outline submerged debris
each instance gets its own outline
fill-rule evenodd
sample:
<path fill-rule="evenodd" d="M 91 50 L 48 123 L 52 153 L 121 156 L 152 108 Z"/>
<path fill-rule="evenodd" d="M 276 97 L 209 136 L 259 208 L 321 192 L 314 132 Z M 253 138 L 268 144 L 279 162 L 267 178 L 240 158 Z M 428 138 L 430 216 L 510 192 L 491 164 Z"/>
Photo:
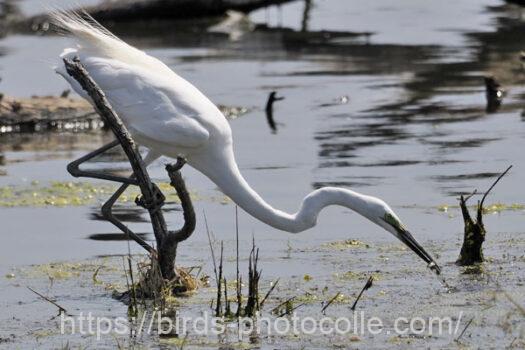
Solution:
<path fill-rule="evenodd" d="M 103 127 L 103 123 L 95 113 L 90 105 L 84 100 L 53 96 L 33 96 L 29 98 L 15 98 L 7 96 L 2 96 L 0 103 L 0 134 L 11 133 L 20 133 L 46 131 L 78 131 L 99 129 Z"/>
<path fill-rule="evenodd" d="M 491 76 L 484 77 L 486 92 L 486 96 L 487 102 L 486 111 L 490 113 L 498 110 L 501 105 L 504 95 L 504 91 L 501 86 L 499 82 L 497 82 L 495 78 Z"/>
<path fill-rule="evenodd" d="M 68 314 L 66 309 L 54 301 L 40 293 L 31 288 L 32 287 L 27 286 L 28 291 L 29 290 L 38 296 L 42 299 L 48 302 L 57 307 L 59 311 L 58 316 L 62 315 L 63 314 L 67 315 Z"/>
<path fill-rule="evenodd" d="M 463 216 L 464 224 L 464 239 L 459 258 L 456 262 L 457 265 L 463 266 L 467 266 L 483 262 L 483 254 L 482 245 L 485 239 L 486 231 L 483 222 L 483 203 L 489 193 L 499 181 L 513 166 L 509 166 L 495 181 L 484 195 L 481 201 L 478 202 L 477 209 L 476 222 L 471 217 L 466 203 L 476 192 L 464 198 L 463 194 L 460 198 L 460 205 Z"/>
<path fill-rule="evenodd" d="M 250 111 L 248 108 L 240 106 L 232 106 L 218 105 L 219 110 L 222 112 L 227 119 L 232 120 L 244 115 Z"/>

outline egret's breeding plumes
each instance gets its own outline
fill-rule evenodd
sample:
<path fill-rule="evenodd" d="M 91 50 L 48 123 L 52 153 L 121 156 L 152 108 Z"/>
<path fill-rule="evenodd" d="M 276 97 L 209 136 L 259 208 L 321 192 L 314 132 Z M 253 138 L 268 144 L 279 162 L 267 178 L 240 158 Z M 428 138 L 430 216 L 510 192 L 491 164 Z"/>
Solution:
<path fill-rule="evenodd" d="M 318 215 L 324 207 L 332 205 L 344 206 L 358 213 L 394 235 L 410 248 L 438 273 L 440 269 L 433 259 L 416 241 L 389 206 L 380 199 L 341 188 L 327 187 L 316 190 L 307 196 L 296 213 L 290 214 L 274 208 L 262 199 L 249 185 L 239 171 L 233 152 L 232 132 L 229 123 L 220 111 L 204 94 L 157 59 L 123 42 L 92 19 L 72 13 L 58 12 L 53 14 L 54 23 L 62 30 L 76 39 L 79 47 L 65 49 L 60 57 L 71 59 L 78 57 L 92 78 L 99 86 L 138 144 L 148 148 L 147 163 L 163 155 L 173 158 L 184 156 L 188 164 L 204 174 L 238 205 L 253 217 L 279 230 L 297 233 L 315 226 Z M 56 72 L 63 76 L 82 97 L 90 99 L 76 81 L 69 76 L 62 61 L 56 68 Z"/>

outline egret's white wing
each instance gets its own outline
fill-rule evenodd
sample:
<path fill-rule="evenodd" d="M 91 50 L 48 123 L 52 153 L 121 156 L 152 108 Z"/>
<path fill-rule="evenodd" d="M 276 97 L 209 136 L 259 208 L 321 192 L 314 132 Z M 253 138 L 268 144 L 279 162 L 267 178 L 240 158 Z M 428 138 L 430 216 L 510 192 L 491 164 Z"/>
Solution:
<path fill-rule="evenodd" d="M 174 77 L 165 77 L 137 66 L 128 64 L 112 59 L 80 56 L 80 58 L 89 74 L 103 91 L 112 106 L 124 122 L 131 133 L 140 140 L 149 140 L 155 143 L 161 143 L 174 148 L 179 147 L 191 148 L 201 146 L 209 137 L 209 133 L 198 120 L 199 110 L 192 108 L 191 103 L 175 93 L 171 85 L 176 83 L 168 78 Z M 85 91 L 78 91 L 79 87 L 68 75 L 57 68 L 57 72 L 64 76 L 81 96 L 86 97 Z M 78 53 L 69 51 L 63 55 L 72 56 Z"/>

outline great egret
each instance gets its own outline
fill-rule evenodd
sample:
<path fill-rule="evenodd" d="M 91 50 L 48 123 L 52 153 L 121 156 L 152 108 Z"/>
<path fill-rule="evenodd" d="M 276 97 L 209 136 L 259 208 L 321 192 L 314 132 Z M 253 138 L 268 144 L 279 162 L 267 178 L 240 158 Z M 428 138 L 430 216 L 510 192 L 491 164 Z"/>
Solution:
<path fill-rule="evenodd" d="M 326 206 L 337 205 L 348 208 L 363 216 L 397 237 L 429 265 L 439 275 L 440 269 L 433 259 L 412 236 L 389 206 L 380 199 L 342 188 L 326 187 L 314 191 L 305 197 L 298 211 L 290 214 L 274 208 L 260 197 L 249 185 L 240 173 L 234 156 L 232 134 L 229 123 L 217 107 L 193 85 L 178 75 L 159 60 L 123 42 L 91 18 L 74 13 L 58 11 L 51 14 L 55 24 L 78 41 L 78 47 L 65 49 L 61 55 L 61 59 L 78 57 L 93 79 L 99 86 L 138 144 L 149 149 L 145 160 L 148 164 L 162 155 L 173 158 L 183 156 L 188 164 L 205 175 L 239 206 L 252 216 L 277 229 L 293 233 L 301 232 L 316 225 L 318 215 Z M 54 69 L 63 76 L 77 93 L 89 101 L 90 99 L 77 82 L 67 74 L 63 62 Z M 88 172 L 88 176 L 122 182 L 126 186 L 133 183 L 133 179 Z M 76 165 L 116 145 L 114 142 L 82 158 Z"/>

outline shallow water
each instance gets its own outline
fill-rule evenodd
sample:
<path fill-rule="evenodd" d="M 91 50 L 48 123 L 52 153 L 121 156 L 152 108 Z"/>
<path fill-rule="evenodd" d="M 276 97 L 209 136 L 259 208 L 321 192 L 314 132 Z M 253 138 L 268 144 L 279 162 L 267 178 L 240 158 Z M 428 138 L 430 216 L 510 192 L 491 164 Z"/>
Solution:
<path fill-rule="evenodd" d="M 523 107 L 525 71 L 520 64 L 519 53 L 525 46 L 523 10 L 496 0 L 451 2 L 411 1 L 366 2 L 343 0 L 318 0 L 305 17 L 303 0 L 253 13 L 247 23 L 232 27 L 217 25 L 208 30 L 202 25 L 159 23 L 110 26 L 120 37 L 156 56 L 193 83 L 218 104 L 247 106 L 251 112 L 232 121 L 237 160 L 247 180 L 268 202 L 284 210 L 294 211 L 305 194 L 323 185 L 343 186 L 381 197 L 395 209 L 420 242 L 433 253 L 447 252 L 438 259 L 452 277 L 457 270 L 452 266 L 462 233 L 462 221 L 456 208 L 444 213 L 437 209 L 443 204 L 456 205 L 458 194 L 487 189 L 495 175 L 512 163 L 515 167 L 497 186 L 487 202 L 523 203 L 522 174 L 525 163 L 522 152 L 525 129 Z M 121 241 L 98 241 L 86 239 L 93 234 L 117 232 L 111 225 L 95 218 L 99 205 L 71 207 L 25 207 L 1 208 L 0 275 L 18 266 L 126 253 L 129 245 Z M 398 243 L 393 238 L 354 214 L 340 208 L 328 208 L 320 217 L 318 227 L 300 235 L 290 235 L 273 230 L 240 212 L 240 226 L 245 254 L 254 233 L 263 254 L 264 276 L 268 279 L 302 276 L 308 263 L 307 273 L 317 279 L 338 266 L 364 272 L 422 265 L 415 255 L 392 255 L 388 263 L 367 254 L 354 268 L 355 259 L 338 254 L 329 263 L 307 251 L 325 242 L 355 238 L 378 245 Z M 32 181 L 73 181 L 65 169 L 67 163 L 111 138 L 98 131 L 66 135 L 40 134 L 29 140 L 28 135 L 0 135 L 1 170 L 0 185 L 30 186 Z M 12 34 L 0 40 L 0 91 L 15 96 L 58 94 L 68 86 L 50 70 L 61 50 L 72 42 L 63 37 Z M 206 199 L 197 201 L 198 225 L 194 236 L 180 247 L 179 265 L 208 260 L 207 240 L 201 213 L 205 212 L 216 239 L 231 240 L 234 236 L 234 205 Z M 485 222 L 488 229 L 487 248 L 513 238 L 524 241 L 522 209 L 487 216 Z M 494 74 L 508 92 L 500 109 L 494 113 L 486 113 L 483 75 Z M 189 187 L 205 199 L 220 196 L 213 184 L 187 166 L 183 171 Z M 10 280 L 0 279 L 0 292 L 5 306 L 20 298 L 37 302 L 29 291 L 20 292 Z M 268 93 L 274 89 L 286 99 L 275 104 L 276 134 L 271 133 L 263 112 Z M 441 288 L 431 274 L 420 274 L 418 278 L 427 282 L 425 296 Z M 39 13 L 41 1 L 26 0 L 19 3 L 25 14 Z M 168 159 L 155 162 L 151 170 L 156 179 L 165 180 L 163 165 Z M 515 289 L 523 291 L 523 275 L 518 268 L 515 279 L 508 279 Z M 179 212 L 166 214 L 170 225 L 180 225 Z M 508 247 L 503 244 L 489 251 L 499 258 Z M 289 242 L 298 253 L 284 260 Z M 408 293 L 402 284 L 395 283 L 387 288 Z M 133 223 L 138 232 L 149 230 L 146 223 Z"/>

